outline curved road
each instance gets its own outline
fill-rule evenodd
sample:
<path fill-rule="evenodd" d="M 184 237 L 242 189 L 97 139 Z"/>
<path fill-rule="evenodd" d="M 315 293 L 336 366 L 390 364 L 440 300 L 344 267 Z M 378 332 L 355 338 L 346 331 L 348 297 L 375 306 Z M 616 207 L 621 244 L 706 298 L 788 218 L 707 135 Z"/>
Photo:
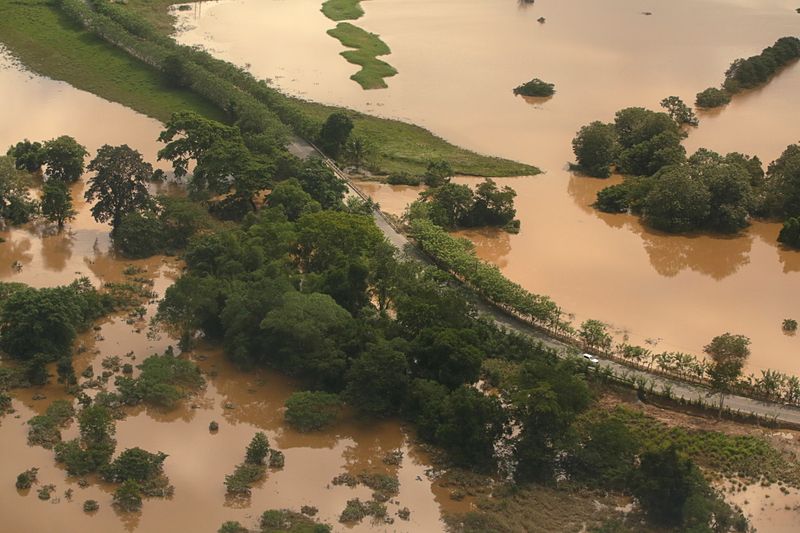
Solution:
<path fill-rule="evenodd" d="M 706 403 L 717 402 L 718 398 L 710 398 L 708 389 L 694 384 L 668 378 L 661 375 L 630 367 L 609 360 L 601 359 L 598 366 L 611 368 L 616 374 L 627 373 L 632 377 L 639 377 L 653 382 L 659 387 L 670 386 L 673 397 L 693 401 L 700 399 Z M 743 414 L 753 414 L 778 421 L 786 424 L 800 427 L 800 408 L 734 395 L 725 396 L 725 407 Z M 475 304 L 480 313 L 490 317 L 500 326 L 536 339 L 565 356 L 574 348 L 534 328 L 527 323 L 478 300 Z M 396 230 L 380 210 L 374 210 L 373 216 L 377 225 L 389 242 L 399 250 L 405 257 L 423 262 L 430 263 L 426 255 L 421 251 L 403 234 Z M 321 157 L 340 179 L 344 181 L 353 193 L 363 198 L 370 198 L 352 183 L 350 179 L 337 165 L 314 146 L 300 139 L 294 139 L 290 146 L 290 151 L 303 159 L 313 154 Z"/>

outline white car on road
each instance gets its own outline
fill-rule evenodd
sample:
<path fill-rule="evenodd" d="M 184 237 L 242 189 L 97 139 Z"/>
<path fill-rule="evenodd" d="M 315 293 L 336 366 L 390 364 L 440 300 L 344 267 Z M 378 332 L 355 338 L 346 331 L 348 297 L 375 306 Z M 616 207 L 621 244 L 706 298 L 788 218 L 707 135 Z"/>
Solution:
<path fill-rule="evenodd" d="M 591 354 L 587 353 L 582 353 L 582 357 L 588 361 L 593 364 L 595 364 L 599 363 L 599 359 L 595 356 Z"/>

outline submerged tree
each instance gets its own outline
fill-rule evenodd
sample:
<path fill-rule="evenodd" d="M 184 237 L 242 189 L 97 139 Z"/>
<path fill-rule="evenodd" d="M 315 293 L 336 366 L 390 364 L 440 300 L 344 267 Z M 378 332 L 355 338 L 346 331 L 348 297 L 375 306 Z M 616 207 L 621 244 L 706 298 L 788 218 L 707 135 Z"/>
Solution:
<path fill-rule="evenodd" d="M 41 202 L 41 209 L 42 215 L 50 221 L 56 223 L 59 228 L 63 228 L 65 222 L 74 218 L 77 212 L 73 209 L 72 198 L 68 187 L 64 182 L 50 179 L 43 185 L 43 194 Z"/>
<path fill-rule="evenodd" d="M 62 181 L 66 183 L 71 183 L 75 182 L 80 178 L 84 171 L 84 159 L 88 154 L 84 146 L 80 145 L 75 139 L 69 136 L 62 136 L 55 139 L 47 141 L 43 144 L 42 151 L 42 161 L 45 166 L 45 174 L 48 179 L 53 179 Z"/>
<path fill-rule="evenodd" d="M 693 110 L 686 105 L 678 96 L 669 96 L 660 102 L 661 107 L 665 108 L 672 119 L 676 121 L 679 124 L 687 124 L 691 126 L 699 126 L 699 121 Z"/>
<path fill-rule="evenodd" d="M 96 157 L 90 162 L 88 169 L 96 173 L 90 181 L 84 198 L 89 202 L 98 200 L 91 210 L 93 217 L 100 222 L 110 222 L 113 234 L 119 226 L 124 216 L 133 212 L 145 209 L 151 205 L 151 199 L 146 184 L 153 172 L 152 166 L 144 161 L 141 154 L 126 145 L 116 146 L 105 145 L 99 149 Z"/>

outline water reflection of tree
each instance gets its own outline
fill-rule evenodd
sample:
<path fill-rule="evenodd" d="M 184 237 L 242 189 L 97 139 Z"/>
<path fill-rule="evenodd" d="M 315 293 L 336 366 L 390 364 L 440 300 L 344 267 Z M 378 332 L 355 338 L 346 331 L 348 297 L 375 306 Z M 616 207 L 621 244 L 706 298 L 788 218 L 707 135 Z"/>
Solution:
<path fill-rule="evenodd" d="M 72 250 L 74 243 L 74 238 L 70 233 L 64 231 L 50 236 L 42 236 L 41 243 L 42 244 L 41 253 L 44 268 L 52 271 L 59 272 L 63 271 L 72 255 Z"/>
<path fill-rule="evenodd" d="M 579 208 L 601 220 L 609 226 L 618 229 L 622 228 L 640 236 L 645 250 L 654 269 L 662 276 L 673 277 L 682 271 L 688 269 L 711 277 L 717 281 L 733 274 L 749 262 L 749 255 L 753 241 L 753 234 L 749 231 L 733 236 L 726 236 L 702 234 L 688 236 L 667 234 L 645 228 L 636 216 L 627 214 L 613 214 L 603 213 L 590 206 L 596 201 L 597 192 L 605 187 L 621 182 L 621 178 L 617 176 L 604 180 L 588 178 L 573 174 L 568 184 L 568 192 Z"/>
<path fill-rule="evenodd" d="M 492 263 L 502 269 L 506 267 L 507 263 L 507 258 L 511 250 L 511 238 L 508 232 L 495 228 L 484 228 L 480 229 L 459 231 L 455 236 L 464 237 L 474 243 L 476 251 L 479 257 Z"/>
<path fill-rule="evenodd" d="M 0 279 L 6 279 L 11 277 L 16 273 L 16 269 L 15 265 L 21 265 L 23 268 L 32 262 L 33 257 L 30 251 L 32 247 L 31 239 L 27 238 L 15 239 L 13 232 L 7 236 L 4 236 L 5 242 L 0 243 Z"/>
<path fill-rule="evenodd" d="M 356 475 L 366 471 L 386 471 L 387 467 L 381 460 L 386 454 L 403 447 L 405 436 L 398 423 L 394 421 L 386 421 L 379 423 L 373 422 L 362 422 L 352 431 L 353 444 L 347 446 L 342 454 L 345 461 L 345 467 L 349 473 Z"/>

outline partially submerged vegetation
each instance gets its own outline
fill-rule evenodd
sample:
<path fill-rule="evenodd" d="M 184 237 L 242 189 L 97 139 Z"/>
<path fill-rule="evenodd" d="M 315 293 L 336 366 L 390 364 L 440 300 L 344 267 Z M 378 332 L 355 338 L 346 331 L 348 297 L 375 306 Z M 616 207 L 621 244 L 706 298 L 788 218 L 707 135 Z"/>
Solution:
<path fill-rule="evenodd" d="M 549 97 L 556 93 L 554 84 L 546 82 L 538 78 L 535 78 L 513 89 L 513 94 L 531 97 Z"/>
<path fill-rule="evenodd" d="M 340 54 L 349 62 L 361 66 L 361 70 L 350 77 L 365 89 L 375 89 L 388 87 L 383 78 L 394 76 L 398 72 L 392 66 L 377 57 L 388 55 L 391 51 L 378 35 L 370 33 L 349 23 L 341 22 L 333 29 L 329 30 L 328 34 L 337 39 L 346 47 L 355 49 L 345 51 Z"/>
<path fill-rule="evenodd" d="M 361 0 L 326 0 L 322 5 L 321 12 L 327 17 L 332 20 L 337 22 L 345 20 L 354 20 L 359 18 L 364 15 L 364 11 L 360 5 Z"/>
<path fill-rule="evenodd" d="M 760 54 L 746 58 L 740 58 L 733 61 L 725 74 L 725 79 L 721 89 L 715 88 L 709 88 L 697 94 L 696 103 L 699 107 L 708 108 L 719 107 L 728 103 L 733 95 L 748 89 L 752 89 L 767 83 L 773 77 L 785 67 L 800 58 L 800 40 L 796 37 L 782 37 L 771 46 L 764 49 Z"/>

